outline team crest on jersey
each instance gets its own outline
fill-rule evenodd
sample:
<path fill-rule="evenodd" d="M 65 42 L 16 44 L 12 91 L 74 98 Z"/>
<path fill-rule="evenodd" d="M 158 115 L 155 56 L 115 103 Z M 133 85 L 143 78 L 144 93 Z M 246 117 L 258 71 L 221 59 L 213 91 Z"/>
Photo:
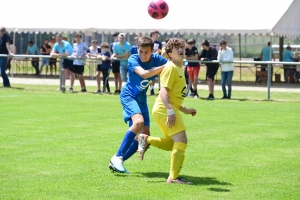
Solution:
<path fill-rule="evenodd" d="M 141 91 L 142 91 L 146 89 L 152 81 L 146 79 L 146 80 L 141 81 L 139 86 L 135 86 Z"/>

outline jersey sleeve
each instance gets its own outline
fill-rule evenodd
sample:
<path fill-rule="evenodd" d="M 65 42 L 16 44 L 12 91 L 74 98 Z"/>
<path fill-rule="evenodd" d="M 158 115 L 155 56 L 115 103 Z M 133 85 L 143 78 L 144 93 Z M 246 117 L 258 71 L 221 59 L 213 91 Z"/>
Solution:
<path fill-rule="evenodd" d="M 130 56 L 128 60 L 128 71 L 132 72 L 133 74 L 134 72 L 134 71 L 137 67 L 141 67 L 140 63 L 139 63 L 138 58 L 135 53 L 134 55 Z"/>
<path fill-rule="evenodd" d="M 167 65 L 161 73 L 160 76 L 160 81 L 161 87 L 165 87 L 169 89 L 172 89 L 173 84 L 175 76 L 175 70 L 174 66 L 173 66 L 168 63 Z"/>

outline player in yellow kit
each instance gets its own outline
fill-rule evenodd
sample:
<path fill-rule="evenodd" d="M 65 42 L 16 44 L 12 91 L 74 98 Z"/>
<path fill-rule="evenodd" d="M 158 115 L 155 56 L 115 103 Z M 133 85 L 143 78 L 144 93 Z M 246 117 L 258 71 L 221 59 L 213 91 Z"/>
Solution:
<path fill-rule="evenodd" d="M 185 51 L 185 42 L 181 39 L 177 38 L 173 38 L 168 41 L 165 47 L 167 53 L 170 59 L 161 73 L 160 77 L 161 83 L 161 89 L 153 107 L 152 113 L 155 120 L 165 137 L 164 138 L 154 137 L 143 134 L 139 134 L 137 138 L 139 142 L 138 155 L 141 160 L 143 160 L 144 153 L 149 145 L 150 144 L 158 148 L 168 151 L 172 151 L 171 156 L 171 162 L 170 173 L 166 183 L 193 184 L 180 178 L 179 177 L 179 173 L 183 163 L 185 155 L 185 151 L 187 144 L 187 138 L 185 130 L 186 129 L 180 111 L 186 114 L 191 114 L 193 117 L 196 113 L 196 110 L 192 108 L 188 109 L 183 106 L 182 103 L 184 99 L 186 91 L 186 83 L 183 69 L 182 68 Z"/>

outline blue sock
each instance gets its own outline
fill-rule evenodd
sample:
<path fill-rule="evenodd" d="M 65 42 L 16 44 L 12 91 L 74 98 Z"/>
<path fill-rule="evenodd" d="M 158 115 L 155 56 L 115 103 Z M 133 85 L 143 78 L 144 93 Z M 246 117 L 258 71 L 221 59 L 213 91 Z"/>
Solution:
<path fill-rule="evenodd" d="M 138 146 L 138 141 L 134 140 L 131 145 L 127 152 L 125 153 L 123 157 L 123 161 L 124 161 L 128 159 L 134 154 L 137 152 Z"/>
<path fill-rule="evenodd" d="M 127 151 L 130 147 L 130 146 L 134 140 L 134 138 L 136 135 L 135 133 L 129 130 L 128 130 L 125 135 L 122 142 L 116 155 L 117 156 L 123 156 Z"/>

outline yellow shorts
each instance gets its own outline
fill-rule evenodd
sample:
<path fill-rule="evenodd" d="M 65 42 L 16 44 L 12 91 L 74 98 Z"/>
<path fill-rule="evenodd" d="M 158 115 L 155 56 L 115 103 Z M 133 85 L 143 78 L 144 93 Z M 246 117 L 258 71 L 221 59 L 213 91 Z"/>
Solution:
<path fill-rule="evenodd" d="M 182 131 L 186 130 L 186 128 L 184 124 L 183 119 L 179 110 L 173 108 L 176 118 L 175 125 L 171 128 L 168 127 L 167 124 L 166 125 L 168 114 L 167 116 L 167 111 L 164 105 L 163 104 L 155 103 L 152 110 L 152 114 L 155 120 L 163 134 L 168 138 L 171 136 L 176 134 Z"/>

